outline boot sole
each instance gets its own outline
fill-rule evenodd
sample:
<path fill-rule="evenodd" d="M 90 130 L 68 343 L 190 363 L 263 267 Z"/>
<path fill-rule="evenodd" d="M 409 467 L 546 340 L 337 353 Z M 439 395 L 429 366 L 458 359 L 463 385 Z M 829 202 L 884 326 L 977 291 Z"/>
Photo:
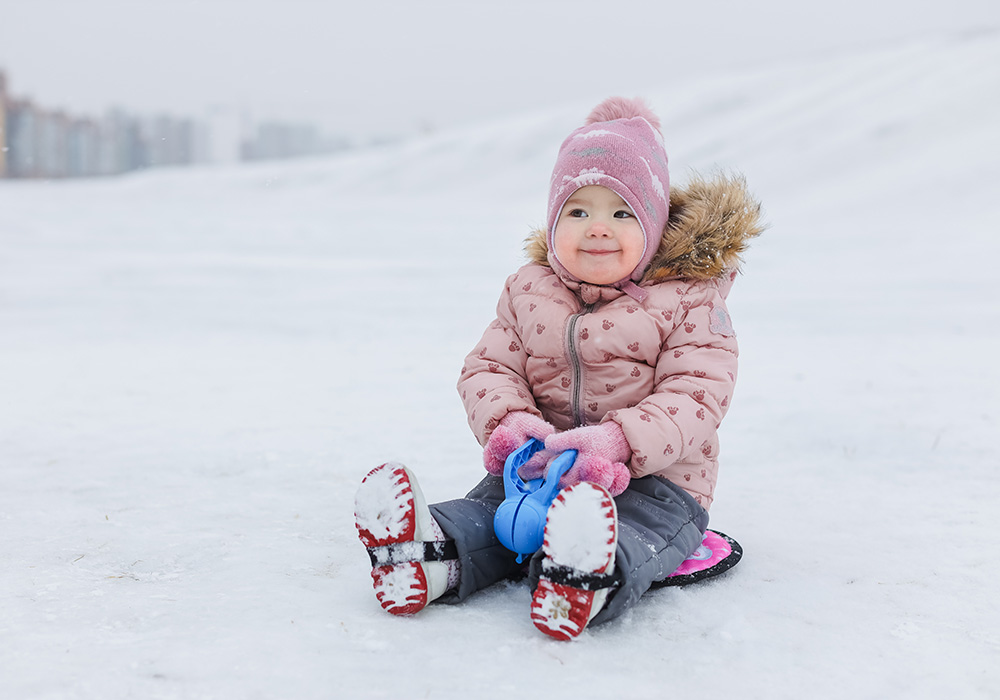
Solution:
<path fill-rule="evenodd" d="M 584 590 L 553 581 L 545 575 L 546 566 L 571 569 L 586 574 L 607 574 L 613 570 L 617 539 L 617 515 L 615 503 L 609 493 L 601 487 L 585 482 L 568 487 L 557 496 L 548 512 L 542 549 L 545 556 L 541 577 L 532 598 L 531 617 L 536 627 L 548 636 L 565 641 L 577 637 L 606 600 L 608 590 Z"/>
<path fill-rule="evenodd" d="M 407 542 L 422 542 L 430 537 L 429 510 L 416 480 L 407 468 L 401 464 L 387 463 L 371 471 L 362 482 L 355 500 L 355 518 L 360 541 L 369 549 Z M 425 563 L 410 561 L 387 566 L 376 566 L 371 572 L 376 597 L 384 610 L 395 615 L 410 615 L 418 612 L 443 591 L 444 582 L 436 580 L 447 575 L 440 563 Z M 428 572 L 426 568 L 439 567 L 441 571 Z"/>

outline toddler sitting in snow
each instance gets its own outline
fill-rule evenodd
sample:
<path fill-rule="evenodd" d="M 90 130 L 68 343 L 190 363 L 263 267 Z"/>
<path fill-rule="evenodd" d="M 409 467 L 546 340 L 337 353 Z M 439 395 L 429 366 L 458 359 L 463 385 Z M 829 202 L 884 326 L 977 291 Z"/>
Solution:
<path fill-rule="evenodd" d="M 412 473 L 401 464 L 385 464 L 366 475 L 356 498 L 356 519 L 360 537 L 372 556 L 375 593 L 383 608 L 394 614 L 414 614 L 431 601 L 459 602 L 481 588 L 523 572 L 515 554 L 501 546 L 492 528 L 495 511 L 505 497 L 501 475 L 506 458 L 529 438 L 543 439 L 545 448 L 520 469 L 525 480 L 542 476 L 550 459 L 570 448 L 579 453 L 548 513 L 543 547 L 531 558 L 527 573 L 532 590 L 531 619 L 542 632 L 559 639 L 575 638 L 587 626 L 615 618 L 671 573 L 701 544 L 716 483 L 719 447 L 716 431 L 731 402 L 737 368 L 737 343 L 725 302 L 747 242 L 760 232 L 759 209 L 738 179 L 697 180 L 683 190 L 670 191 L 666 156 L 658 120 L 641 101 L 614 98 L 603 102 L 561 146 L 551 181 L 546 229 L 528 238 L 529 263 L 508 278 L 497 307 L 497 316 L 466 360 L 457 384 L 473 431 L 483 446 L 487 476 L 464 498 L 428 506 Z"/>

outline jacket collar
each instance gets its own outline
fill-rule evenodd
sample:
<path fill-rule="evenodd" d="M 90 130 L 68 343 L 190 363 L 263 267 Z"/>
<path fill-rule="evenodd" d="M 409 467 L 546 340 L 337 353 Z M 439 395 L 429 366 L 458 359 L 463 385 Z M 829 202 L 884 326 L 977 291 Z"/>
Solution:
<path fill-rule="evenodd" d="M 649 295 L 646 291 L 630 280 L 611 285 L 594 285 L 567 278 L 560 276 L 561 281 L 582 300 L 583 304 L 590 305 L 601 303 L 606 303 L 627 295 L 636 301 L 641 303 Z"/>

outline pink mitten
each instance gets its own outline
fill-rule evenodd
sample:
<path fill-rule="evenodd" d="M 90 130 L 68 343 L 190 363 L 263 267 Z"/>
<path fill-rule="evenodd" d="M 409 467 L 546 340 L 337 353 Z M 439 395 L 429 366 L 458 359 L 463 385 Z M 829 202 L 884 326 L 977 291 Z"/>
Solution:
<path fill-rule="evenodd" d="M 582 427 L 551 435 L 545 441 L 545 451 L 557 454 L 569 449 L 577 450 L 578 454 L 574 464 L 561 479 L 560 485 L 564 487 L 583 481 L 594 483 L 605 487 L 613 496 L 617 496 L 626 489 L 631 478 L 628 468 L 624 463 L 631 457 L 631 449 L 619 424 L 610 420 L 598 425 Z"/>
<path fill-rule="evenodd" d="M 484 465 L 489 474 L 502 475 L 506 459 L 513 452 L 520 447 L 531 437 L 543 440 L 555 432 L 555 428 L 543 419 L 525 411 L 514 411 L 507 413 L 491 434 L 484 449 Z"/>

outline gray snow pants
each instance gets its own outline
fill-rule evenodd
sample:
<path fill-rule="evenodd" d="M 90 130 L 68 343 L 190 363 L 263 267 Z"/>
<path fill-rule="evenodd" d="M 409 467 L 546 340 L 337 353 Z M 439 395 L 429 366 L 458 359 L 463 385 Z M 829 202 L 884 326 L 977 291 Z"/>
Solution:
<path fill-rule="evenodd" d="M 615 498 L 618 515 L 618 539 L 616 555 L 617 576 L 620 582 L 610 594 L 604 609 L 594 618 L 590 625 L 601 624 L 622 614 L 656 583 L 670 575 L 700 544 L 709 519 L 708 513 L 682 488 L 661 477 L 648 476 L 632 480 L 627 490 Z M 494 532 L 493 519 L 497 508 L 504 499 L 503 481 L 500 477 L 489 475 L 464 498 L 431 505 L 430 510 L 447 537 L 455 541 L 461 566 L 460 586 L 438 599 L 445 603 L 460 603 L 473 593 L 499 581 L 527 573 L 532 590 L 537 586 L 543 558 L 541 550 L 532 557 L 528 566 L 516 563 L 516 555 L 501 545 Z"/>

